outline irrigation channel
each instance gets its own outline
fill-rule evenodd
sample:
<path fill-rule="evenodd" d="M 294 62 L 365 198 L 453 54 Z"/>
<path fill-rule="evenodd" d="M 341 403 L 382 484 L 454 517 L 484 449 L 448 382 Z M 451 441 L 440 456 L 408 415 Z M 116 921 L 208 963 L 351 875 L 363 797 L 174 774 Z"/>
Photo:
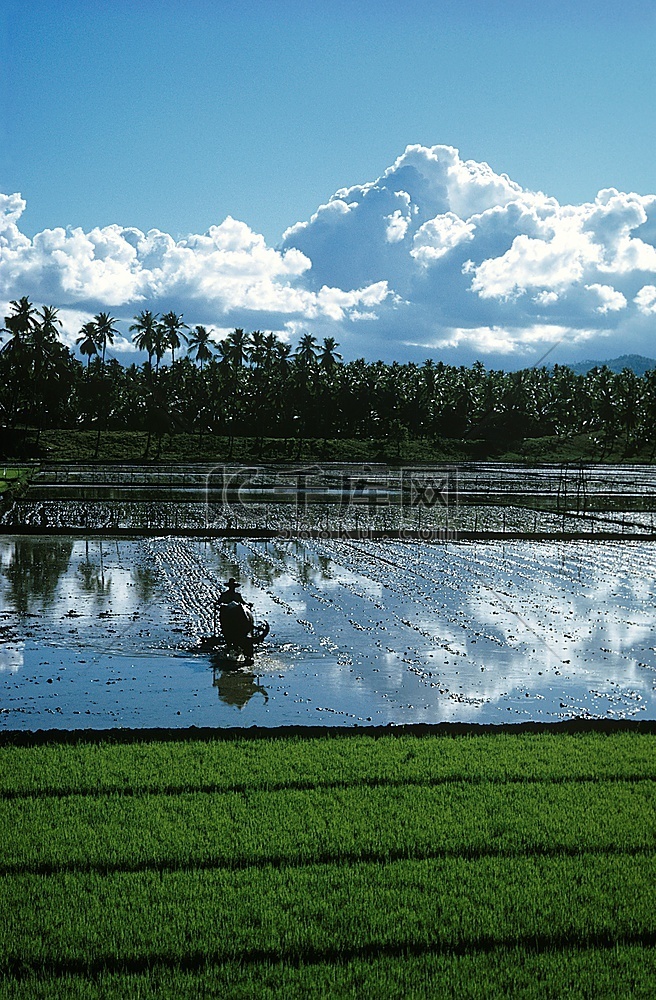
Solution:
<path fill-rule="evenodd" d="M 399 470 L 380 466 L 236 467 L 43 466 L 35 472 L 26 494 L 0 507 L 0 729 L 317 725 L 358 726 L 450 721 L 494 723 L 588 719 L 656 718 L 656 627 L 653 610 L 656 593 L 656 473 L 652 467 L 547 467 L 531 469 L 490 464 Z M 250 666 L 238 666 L 198 647 L 213 628 L 212 603 L 230 575 L 240 579 L 242 593 L 272 630 Z"/>

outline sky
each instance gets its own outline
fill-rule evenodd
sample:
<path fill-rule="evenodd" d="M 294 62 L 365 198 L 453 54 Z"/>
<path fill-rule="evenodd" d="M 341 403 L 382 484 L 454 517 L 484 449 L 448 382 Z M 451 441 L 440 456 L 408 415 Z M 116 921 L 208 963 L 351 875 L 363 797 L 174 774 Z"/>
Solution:
<path fill-rule="evenodd" d="M 131 357 L 128 327 L 141 309 L 183 312 L 186 323 L 210 325 L 218 338 L 233 328 L 273 330 L 294 344 L 301 333 L 336 337 L 345 359 L 472 362 L 511 369 L 534 364 L 549 350 L 549 363 L 604 358 L 632 352 L 656 356 L 656 60 L 656 5 L 650 0 L 568 2 L 375 0 L 201 2 L 110 0 L 4 0 L 0 19 L 0 311 L 21 295 L 60 307 L 65 339 L 73 347 L 80 326 L 101 309 L 117 317 L 126 337 L 116 345 L 122 359 Z"/>

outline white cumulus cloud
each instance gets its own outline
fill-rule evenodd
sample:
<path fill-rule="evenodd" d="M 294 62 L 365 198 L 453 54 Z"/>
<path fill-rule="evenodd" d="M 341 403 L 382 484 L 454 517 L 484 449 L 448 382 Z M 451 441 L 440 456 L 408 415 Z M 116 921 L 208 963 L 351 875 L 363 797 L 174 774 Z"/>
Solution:
<path fill-rule="evenodd" d="M 17 194 L 0 200 L 0 294 L 7 300 L 27 293 L 33 300 L 58 304 L 65 308 L 98 309 L 131 306 L 136 310 L 171 299 L 185 304 L 190 314 L 199 309 L 221 315 L 242 311 L 278 315 L 281 327 L 286 317 L 297 314 L 306 318 L 343 319 L 350 309 L 379 303 L 388 293 L 385 281 L 356 289 L 322 287 L 318 293 L 306 287 L 299 280 L 311 267 L 311 261 L 298 249 L 277 250 L 266 245 L 266 240 L 243 223 L 230 217 L 202 234 L 175 241 L 169 234 L 153 229 L 146 233 L 113 225 L 90 230 L 56 228 L 40 232 L 31 240 L 21 234 L 15 224 L 26 204 Z"/>
<path fill-rule="evenodd" d="M 577 344 L 594 337 L 595 330 L 578 330 L 574 335 L 568 327 L 551 324 L 533 324 L 535 325 L 518 328 L 499 326 L 488 326 L 461 328 L 455 328 L 445 331 L 445 335 L 435 341 L 419 345 L 430 350 L 450 348 L 468 347 L 480 352 L 502 355 L 524 355 L 536 349 L 541 353 L 546 348 L 552 348 L 566 339 Z"/>
<path fill-rule="evenodd" d="M 166 233 L 112 225 L 85 231 L 63 227 L 43 231 L 31 239 L 19 230 L 25 203 L 19 194 L 0 195 L 0 296 L 7 301 L 28 294 L 34 302 L 60 305 L 69 319 L 106 309 L 117 310 L 124 321 L 142 308 L 183 311 L 187 322 L 272 329 L 288 336 L 301 329 L 338 338 L 343 355 L 422 360 L 422 351 L 438 353 L 448 360 L 526 358 L 557 342 L 561 352 L 585 342 L 589 356 L 598 337 L 600 351 L 656 353 L 652 330 L 656 304 L 656 196 L 604 187 L 593 201 L 569 206 L 540 191 L 532 191 L 486 163 L 462 158 L 455 147 L 410 145 L 377 179 L 338 190 L 306 220 L 291 224 L 275 248 L 245 223 L 230 217 L 203 233 L 176 239 Z"/>
<path fill-rule="evenodd" d="M 509 250 L 501 256 L 486 259 L 475 269 L 471 287 L 482 298 L 494 298 L 505 299 L 523 294 L 529 289 L 542 289 L 558 293 L 568 286 L 580 281 L 588 264 L 594 264 L 599 252 L 589 238 L 566 227 L 557 233 L 549 240 L 531 238 L 523 234 L 516 236 Z"/>
<path fill-rule="evenodd" d="M 611 286 L 595 283 L 585 286 L 586 290 L 595 292 L 600 300 L 600 304 L 596 307 L 596 311 L 602 314 L 618 311 L 627 306 L 627 301 L 624 295 Z"/>
<path fill-rule="evenodd" d="M 646 315 L 652 315 L 656 314 L 656 285 L 645 285 L 638 292 L 634 300 L 640 311 Z"/>
<path fill-rule="evenodd" d="M 413 257 L 419 261 L 427 264 L 443 256 L 460 243 L 472 239 L 475 226 L 472 222 L 465 222 L 452 211 L 438 216 L 422 225 L 414 235 L 413 248 L 410 252 Z"/>

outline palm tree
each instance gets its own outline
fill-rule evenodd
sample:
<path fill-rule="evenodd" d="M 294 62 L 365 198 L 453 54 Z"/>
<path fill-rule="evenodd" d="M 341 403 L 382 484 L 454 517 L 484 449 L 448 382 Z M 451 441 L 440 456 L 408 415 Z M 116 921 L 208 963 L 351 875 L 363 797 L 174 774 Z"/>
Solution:
<path fill-rule="evenodd" d="M 38 328 L 43 339 L 52 342 L 56 340 L 59 332 L 57 328 L 62 326 L 62 322 L 57 318 L 58 310 L 55 306 L 43 306 L 41 312 L 37 312 L 38 320 L 33 324 L 32 329 L 34 333 Z"/>
<path fill-rule="evenodd" d="M 119 333 L 119 329 L 115 325 L 117 321 L 106 312 L 101 312 L 94 317 L 96 332 L 96 343 L 101 349 L 103 367 L 105 362 L 105 355 L 107 344 L 113 345 L 115 335 Z"/>
<path fill-rule="evenodd" d="M 181 338 L 186 340 L 186 336 L 181 331 L 189 329 L 188 325 L 183 322 L 182 314 L 178 315 L 172 310 L 162 316 L 161 325 L 164 331 L 167 349 L 171 350 L 172 356 L 172 364 L 175 365 L 175 351 L 180 348 L 182 342 Z"/>
<path fill-rule="evenodd" d="M 152 357 L 155 352 L 155 344 L 157 321 L 157 314 L 153 314 L 150 310 L 144 310 L 139 315 L 134 317 L 135 321 L 129 328 L 130 332 L 135 331 L 133 335 L 132 339 L 138 349 L 148 352 L 148 363 L 150 367 L 152 362 Z"/>
<path fill-rule="evenodd" d="M 267 352 L 265 335 L 261 331 L 257 330 L 250 333 L 249 340 L 248 356 L 251 364 L 258 368 L 262 367 Z"/>
<path fill-rule="evenodd" d="M 61 360 L 58 348 L 65 350 L 59 341 L 58 334 L 61 321 L 57 319 L 58 310 L 53 306 L 44 306 L 41 312 L 37 312 L 26 297 L 14 304 L 14 315 L 6 318 L 8 330 L 14 334 L 14 339 L 6 346 L 16 369 L 14 376 L 24 389 L 25 420 L 37 420 L 37 445 L 48 406 L 47 397 L 53 397 L 48 391 L 48 384 L 53 373 L 61 374 L 56 362 Z"/>
<path fill-rule="evenodd" d="M 317 360 L 317 353 L 319 349 L 318 343 L 316 339 L 313 335 L 306 333 L 300 339 L 294 356 L 297 362 L 303 365 L 310 367 L 315 365 Z"/>
<path fill-rule="evenodd" d="M 300 339 L 294 355 L 294 363 L 291 382 L 291 391 L 296 402 L 294 418 L 298 418 L 296 422 L 297 442 L 296 459 L 301 457 L 303 445 L 309 427 L 316 427 L 316 422 L 313 418 L 316 411 L 316 397 L 318 385 L 317 370 L 317 361 L 318 343 L 313 335 L 306 333 Z"/>
<path fill-rule="evenodd" d="M 270 368 L 277 355 L 277 350 L 280 343 L 281 343 L 276 335 L 272 332 L 265 336 L 264 341 L 264 354 L 263 363 L 266 368 Z"/>
<path fill-rule="evenodd" d="M 94 458 L 98 458 L 102 430 L 106 427 L 111 407 L 110 403 L 112 380 L 106 378 L 105 359 L 107 344 L 113 344 L 115 335 L 119 333 L 116 323 L 116 319 L 106 312 L 100 312 L 88 323 L 84 325 L 80 331 L 82 335 L 78 340 L 81 354 L 87 354 L 87 371 L 89 372 L 91 355 L 101 353 L 100 369 L 94 373 L 94 385 L 89 389 L 95 402 L 96 420 L 96 441 Z"/>
<path fill-rule="evenodd" d="M 617 376 L 604 364 L 601 368 L 594 368 L 587 373 L 586 380 L 589 387 L 588 391 L 591 396 L 596 419 L 604 435 L 600 460 L 604 458 L 607 451 L 613 448 L 620 424 L 617 403 Z"/>
<path fill-rule="evenodd" d="M 29 333 L 35 321 L 35 316 L 37 313 L 36 307 L 32 304 L 27 296 L 23 296 L 19 301 L 13 300 L 9 304 L 13 308 L 13 312 L 10 316 L 5 316 L 5 331 L 11 333 L 13 336 L 26 337 Z"/>
<path fill-rule="evenodd" d="M 339 345 L 333 337 L 328 337 L 323 339 L 323 344 L 319 356 L 319 366 L 327 370 L 332 370 L 338 362 L 342 360 L 342 356 L 335 350 Z"/>
<path fill-rule="evenodd" d="M 631 369 L 625 368 L 615 377 L 615 403 L 618 413 L 618 419 L 625 433 L 624 456 L 632 454 L 631 447 L 635 448 L 635 441 L 632 442 L 638 422 L 641 399 L 641 391 L 644 381 L 638 378 Z"/>
<path fill-rule="evenodd" d="M 216 345 L 219 358 L 219 365 L 225 368 L 231 366 L 231 353 L 229 344 L 227 342 L 227 338 L 220 339 Z"/>
<path fill-rule="evenodd" d="M 91 357 L 98 354 L 98 346 L 96 341 L 97 333 L 96 322 L 90 321 L 81 326 L 80 335 L 76 340 L 82 355 L 87 357 L 87 370 L 89 367 Z"/>
<path fill-rule="evenodd" d="M 161 323 L 157 322 L 154 327 L 153 334 L 153 351 L 156 361 L 156 373 L 159 373 L 159 367 L 162 359 L 168 348 L 168 340 L 165 328 Z"/>
<path fill-rule="evenodd" d="M 249 351 L 249 339 L 242 328 L 235 328 L 224 340 L 225 347 L 223 353 L 230 366 L 237 369 L 242 367 L 247 359 Z"/>
<path fill-rule="evenodd" d="M 210 361 L 217 346 L 211 338 L 209 331 L 203 325 L 197 325 L 194 329 L 192 335 L 188 339 L 188 348 L 187 352 L 192 359 L 200 363 L 201 371 L 205 362 Z"/>
<path fill-rule="evenodd" d="M 53 306 L 44 306 L 41 312 L 37 312 L 36 316 L 31 325 L 29 335 L 29 340 L 33 355 L 32 362 L 33 377 L 35 381 L 35 388 L 38 392 L 41 387 L 37 388 L 37 384 L 47 369 L 55 354 L 58 343 L 58 327 L 62 326 L 61 320 L 57 319 L 58 309 Z"/>
<path fill-rule="evenodd" d="M 228 371 L 226 402 L 224 410 L 228 428 L 229 448 L 228 455 L 232 455 L 235 424 L 241 411 L 243 380 L 243 367 L 247 359 L 251 354 L 249 337 L 242 328 L 236 328 L 216 345 L 221 358 L 219 363 L 222 369 Z M 256 345 L 261 334 L 256 335 Z"/>
<path fill-rule="evenodd" d="M 2 353 L 11 356 L 17 364 L 25 364 L 24 350 L 28 347 L 30 338 L 36 321 L 35 317 L 37 313 L 36 308 L 30 301 L 28 297 L 24 296 L 19 301 L 13 300 L 9 303 L 14 312 L 5 317 L 5 326 L 2 331 L 10 334 L 12 339 L 7 342 L 2 348 Z"/>
<path fill-rule="evenodd" d="M 291 351 L 291 345 L 280 341 L 276 346 L 276 360 L 283 368 L 287 368 L 289 365 L 292 352 Z"/>

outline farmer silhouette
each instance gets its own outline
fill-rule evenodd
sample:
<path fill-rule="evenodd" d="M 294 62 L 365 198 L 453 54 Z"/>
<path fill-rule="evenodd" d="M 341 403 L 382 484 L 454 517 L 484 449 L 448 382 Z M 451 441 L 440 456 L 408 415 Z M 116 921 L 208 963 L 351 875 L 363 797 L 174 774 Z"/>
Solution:
<path fill-rule="evenodd" d="M 221 594 L 218 600 L 218 603 L 223 604 L 236 603 L 245 605 L 246 603 L 241 594 L 237 589 L 237 583 L 235 579 L 231 577 L 228 581 L 227 586 L 228 589 Z"/>

